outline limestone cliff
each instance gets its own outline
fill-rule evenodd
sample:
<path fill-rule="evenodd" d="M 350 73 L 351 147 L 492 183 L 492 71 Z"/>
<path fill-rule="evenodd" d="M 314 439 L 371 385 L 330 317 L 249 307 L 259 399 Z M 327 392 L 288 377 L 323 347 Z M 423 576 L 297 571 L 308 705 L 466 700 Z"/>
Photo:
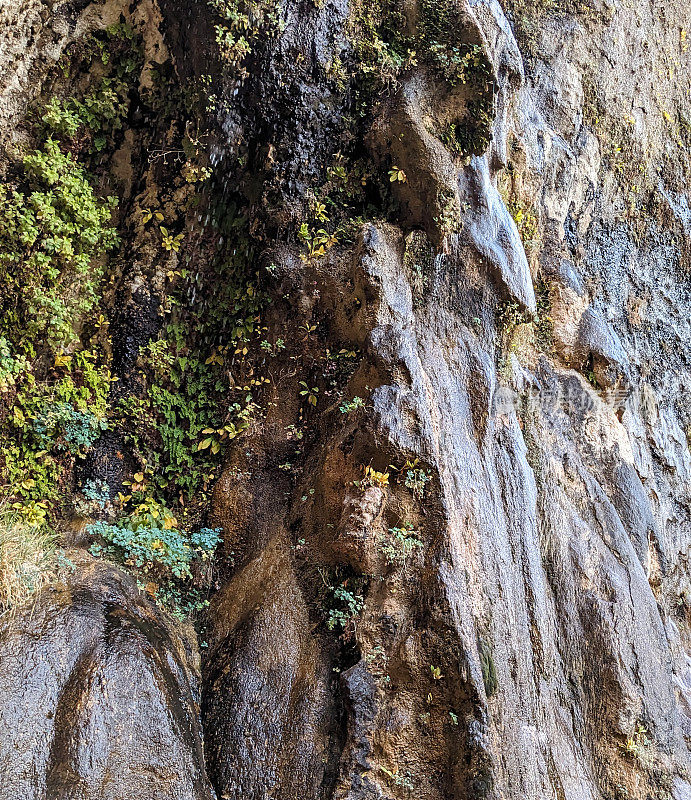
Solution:
<path fill-rule="evenodd" d="M 5 495 L 10 506 L 59 531 L 69 567 L 27 604 L 0 616 L 0 799 L 325 800 L 480 798 L 546 800 L 686 800 L 691 797 L 691 591 L 688 557 L 691 540 L 691 214 L 688 187 L 691 134 L 691 11 L 685 0 L 631 4 L 618 0 L 382 0 L 73 2 L 7 0 L 0 14 L 3 213 L 9 217 L 11 189 L 32 203 L 42 172 L 23 156 L 49 138 L 88 172 L 96 197 L 117 196 L 112 222 L 119 238 L 92 255 L 101 277 L 63 327 L 30 328 L 36 307 L 27 264 L 40 244 L 5 262 L 6 372 Z M 41 286 L 66 310 L 84 275 L 62 264 L 64 278 Z M 59 414 L 90 414 L 99 402 L 99 432 L 79 441 Z M 30 407 L 17 363 L 29 336 L 36 344 L 22 356 L 45 391 Z M 106 389 L 96 388 L 84 361 L 107 371 Z M 182 569 L 165 531 L 180 530 Z M 91 395 L 66 396 L 64 373 Z M 47 457 L 52 495 L 37 493 Z M 3 224 L 0 246 L 7 253 L 16 228 Z"/>

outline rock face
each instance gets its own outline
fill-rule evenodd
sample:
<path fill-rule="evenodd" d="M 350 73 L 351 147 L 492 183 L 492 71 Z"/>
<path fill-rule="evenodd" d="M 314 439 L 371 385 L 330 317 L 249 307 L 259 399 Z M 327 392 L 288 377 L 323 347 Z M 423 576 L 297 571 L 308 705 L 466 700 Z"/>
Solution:
<path fill-rule="evenodd" d="M 399 87 L 377 105 L 365 140 L 373 162 L 402 169 L 399 217 L 362 222 L 352 243 L 333 248 L 321 259 L 306 259 L 278 233 L 286 219 L 300 219 L 307 187 L 333 153 L 349 106 L 326 76 L 335 53 L 349 54 L 346 3 L 284 4 L 276 37 L 256 43 L 255 68 L 239 93 L 219 76 L 218 167 L 231 173 L 234 142 L 250 142 L 256 172 L 246 186 L 253 213 L 267 223 L 264 252 L 272 267 L 272 325 L 297 341 L 317 328 L 327 346 L 363 355 L 347 384 L 347 397 L 366 397 L 367 408 L 353 414 L 315 405 L 296 478 L 287 477 L 286 428 L 305 418 L 296 399 L 300 376 L 286 360 L 263 425 L 240 440 L 214 490 L 213 508 L 234 558 L 211 605 L 199 714 L 195 657 L 178 632 L 116 570 L 81 565 L 68 590 L 43 594 L 34 610 L 7 620 L 0 633 L 0 798 L 249 798 L 253 800 L 507 798 L 538 800 L 683 800 L 691 796 L 691 590 L 688 561 L 691 538 L 691 328 L 689 175 L 691 59 L 685 36 L 691 20 L 686 0 L 556 4 L 534 0 L 462 0 L 463 41 L 479 42 L 495 82 L 491 136 L 485 149 L 461 159 L 435 131 L 430 115 L 454 120 L 459 98 L 444 94 L 423 65 L 411 65 Z M 160 2 L 161 32 L 182 76 L 204 72 L 214 33 L 206 5 Z M 386 549 L 391 530 L 416 532 L 405 558 Z M 327 609 L 346 592 L 357 610 L 342 622 Z M 12 111 L 17 82 L 2 97 Z M 362 477 L 364 466 L 387 478 Z"/>
<path fill-rule="evenodd" d="M 109 798 L 113 800 L 141 797 L 207 800 L 215 796 L 206 778 L 199 722 L 199 683 L 197 646 L 182 638 L 140 597 L 132 579 L 110 567 L 83 564 L 66 587 L 45 593 L 34 608 L 5 620 L 0 633 L 2 700 L 0 711 L 3 729 L 0 745 L 1 794 L 7 798 Z"/>

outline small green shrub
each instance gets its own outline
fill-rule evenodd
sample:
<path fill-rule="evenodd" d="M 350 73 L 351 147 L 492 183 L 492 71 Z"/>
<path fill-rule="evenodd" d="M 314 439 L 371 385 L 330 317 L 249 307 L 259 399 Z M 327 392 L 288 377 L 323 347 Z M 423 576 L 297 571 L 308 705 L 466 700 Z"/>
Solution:
<path fill-rule="evenodd" d="M 97 288 L 104 254 L 118 244 L 118 235 L 110 223 L 116 197 L 97 198 L 85 172 L 69 153 L 63 153 L 55 140 L 48 139 L 42 148 L 23 157 L 24 175 L 20 187 L 0 186 L 0 302 L 4 311 L 2 330 L 6 343 L 14 346 L 14 357 L 30 343 L 40 341 L 56 350 L 67 346 L 76 339 L 75 326 L 80 317 L 93 308 L 97 300 Z"/>
<path fill-rule="evenodd" d="M 520 325 L 532 323 L 532 315 L 516 302 L 510 301 L 501 301 L 498 306 L 496 316 L 499 327 L 509 332 Z"/>
<path fill-rule="evenodd" d="M 106 549 L 108 554 L 120 557 L 126 564 L 148 572 L 153 571 L 168 572 L 178 578 L 191 578 L 190 565 L 196 558 L 202 557 L 212 551 L 221 539 L 219 530 L 204 529 L 196 534 L 189 534 L 185 531 L 151 525 L 140 521 L 136 518 L 131 518 L 122 524 L 114 525 L 99 521 L 88 526 L 88 533 L 101 538 L 112 547 Z M 91 546 L 91 553 L 98 556 L 104 550 L 98 543 Z"/>
<path fill-rule="evenodd" d="M 344 634 L 352 631 L 355 618 L 360 614 L 364 605 L 364 601 L 362 595 L 357 594 L 349 590 L 344 583 L 336 587 L 332 587 L 331 590 L 334 605 L 329 609 L 326 623 L 329 630 L 334 630 L 339 627 Z"/>
<path fill-rule="evenodd" d="M 370 652 L 366 654 L 365 659 L 371 674 L 380 679 L 385 686 L 391 684 L 391 678 L 388 672 L 389 659 L 382 645 L 378 644 L 372 648 Z"/>
<path fill-rule="evenodd" d="M 199 584 L 192 584 L 192 568 L 195 563 L 206 561 L 212 558 L 214 551 L 221 540 L 221 529 L 204 528 L 192 533 L 177 528 L 171 515 L 164 519 L 145 512 L 122 519 L 116 525 L 100 521 L 87 526 L 87 533 L 99 540 L 91 544 L 90 551 L 94 556 L 106 556 L 132 569 L 139 578 L 146 581 L 146 587 L 150 594 L 170 610 L 184 614 L 203 608 L 207 603 L 199 600 Z"/>
<path fill-rule="evenodd" d="M 72 455 L 82 454 L 91 447 L 103 431 L 107 430 L 108 426 L 107 421 L 90 412 L 83 412 L 75 409 L 69 404 L 64 401 L 45 405 L 33 421 L 33 430 L 38 442 L 40 449 L 49 449 L 53 446 L 59 448 L 67 448 Z"/>
<path fill-rule="evenodd" d="M 14 354 L 9 342 L 4 336 L 0 335 L 0 394 L 7 392 L 16 385 L 21 375 L 25 373 L 29 366 L 26 356 Z"/>
<path fill-rule="evenodd" d="M 421 467 L 418 459 L 406 461 L 400 473 L 399 480 L 402 480 L 405 486 L 411 490 L 416 499 L 421 501 L 424 497 L 427 485 L 431 480 L 431 472 Z"/>
<path fill-rule="evenodd" d="M 634 757 L 641 757 L 646 748 L 652 744 L 652 741 L 648 735 L 648 729 L 640 722 L 638 722 L 632 734 L 627 738 L 625 742 L 619 745 L 625 754 Z"/>
<path fill-rule="evenodd" d="M 279 6 L 276 0 L 208 0 L 208 4 L 223 21 L 215 25 L 216 39 L 222 59 L 233 76 L 242 79 L 247 78 L 246 59 L 252 52 L 254 43 L 262 36 L 267 37 L 274 35 L 280 29 Z"/>
<path fill-rule="evenodd" d="M 0 430 L 0 463 L 2 467 L 1 495 L 11 495 L 25 503 L 46 503 L 45 508 L 51 507 L 65 483 L 65 473 L 72 467 L 75 458 L 83 458 L 107 426 L 107 396 L 110 385 L 110 373 L 107 368 L 97 365 L 92 351 L 78 351 L 69 357 L 61 357 L 60 376 L 42 380 L 36 378 L 32 364 L 23 356 L 24 368 L 21 375 L 16 375 L 9 414 Z"/>
<path fill-rule="evenodd" d="M 310 387 L 307 382 L 301 380 L 298 384 L 302 387 L 299 391 L 299 395 L 306 399 L 309 405 L 317 406 L 319 389 L 318 387 Z"/>
<path fill-rule="evenodd" d="M 413 776 L 410 770 L 400 771 L 397 766 L 394 770 L 390 770 L 382 765 L 380 769 L 394 785 L 403 789 L 411 793 L 415 788 L 412 780 Z"/>
<path fill-rule="evenodd" d="M 89 516 L 104 512 L 110 503 L 110 490 L 108 485 L 105 481 L 98 479 L 87 479 L 84 484 L 79 495 L 74 498 L 74 504 L 76 512 L 85 516 Z"/>
<path fill-rule="evenodd" d="M 104 78 L 98 87 L 91 92 L 81 101 L 75 98 L 59 99 L 54 97 L 47 103 L 42 122 L 51 134 L 67 140 L 74 140 L 83 130 L 89 133 L 91 144 L 89 148 L 92 152 L 101 152 L 116 131 L 122 128 L 124 119 L 128 111 L 127 93 L 128 85 L 116 82 L 109 78 Z"/>
<path fill-rule="evenodd" d="M 60 140 L 72 152 L 87 154 L 98 154 L 114 146 L 116 133 L 123 129 L 130 105 L 130 91 L 143 65 L 143 41 L 127 23 L 118 23 L 87 36 L 68 47 L 60 61 L 63 74 L 62 85 L 71 77 L 79 79 L 84 71 L 98 77 L 92 79 L 92 86 L 80 97 L 51 97 L 37 115 L 45 133 Z"/>

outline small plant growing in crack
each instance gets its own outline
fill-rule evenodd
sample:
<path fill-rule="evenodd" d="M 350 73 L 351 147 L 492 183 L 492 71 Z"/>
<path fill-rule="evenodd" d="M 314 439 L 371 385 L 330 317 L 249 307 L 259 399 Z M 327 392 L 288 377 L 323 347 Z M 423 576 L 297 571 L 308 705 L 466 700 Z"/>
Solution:
<path fill-rule="evenodd" d="M 638 722 L 632 735 L 628 737 L 624 743 L 620 743 L 620 747 L 626 755 L 634 757 L 640 757 L 645 748 L 649 746 L 652 742 L 648 735 L 648 730 L 643 724 Z"/>
<path fill-rule="evenodd" d="M 394 785 L 403 788 L 410 792 L 414 791 L 414 785 L 412 781 L 412 775 L 410 771 L 401 772 L 397 766 L 394 770 L 390 770 L 381 765 L 380 769 Z"/>
<path fill-rule="evenodd" d="M 360 396 L 355 396 L 352 400 L 348 401 L 344 401 L 339 408 L 342 414 L 346 415 L 354 412 L 365 407 L 365 402 Z"/>
<path fill-rule="evenodd" d="M 390 684 L 391 678 L 388 672 L 388 657 L 382 645 L 377 645 L 365 656 L 365 660 L 369 667 L 371 674 L 380 679 L 386 685 Z"/>
<path fill-rule="evenodd" d="M 420 466 L 419 459 L 415 458 L 414 460 L 407 460 L 399 472 L 398 483 L 403 482 L 405 486 L 411 490 L 415 498 L 419 501 L 423 500 L 427 484 L 431 479 L 431 472 Z"/>
<path fill-rule="evenodd" d="M 388 536 L 382 536 L 382 540 L 381 551 L 389 565 L 406 566 L 410 557 L 414 554 L 415 551 L 423 548 L 423 543 L 418 537 L 417 532 L 410 523 L 404 523 L 402 527 L 392 527 L 388 529 Z"/>
<path fill-rule="evenodd" d="M 345 582 L 340 585 L 331 588 L 334 605 L 329 609 L 326 623 L 329 630 L 335 630 L 340 628 L 344 635 L 352 633 L 354 626 L 354 621 L 362 611 L 364 604 L 363 596 L 348 589 Z"/>
<path fill-rule="evenodd" d="M 387 472 L 381 472 L 376 470 L 369 465 L 363 467 L 364 477 L 360 480 L 356 480 L 352 484 L 362 489 L 373 487 L 384 488 L 389 486 L 389 482 L 390 474 Z"/>
<path fill-rule="evenodd" d="M 300 381 L 300 385 L 302 388 L 299 393 L 302 397 L 306 399 L 309 404 L 316 407 L 318 399 L 317 394 L 318 396 L 319 389 L 316 387 L 311 387 L 304 381 Z"/>
<path fill-rule="evenodd" d="M 390 183 L 399 182 L 403 183 L 407 182 L 407 177 L 405 172 L 397 166 L 393 165 L 392 169 L 388 172 L 389 178 Z"/>

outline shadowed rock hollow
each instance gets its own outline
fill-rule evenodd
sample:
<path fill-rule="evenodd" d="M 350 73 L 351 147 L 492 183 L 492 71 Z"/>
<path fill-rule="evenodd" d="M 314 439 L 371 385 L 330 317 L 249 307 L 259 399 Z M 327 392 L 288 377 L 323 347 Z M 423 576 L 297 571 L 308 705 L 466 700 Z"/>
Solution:
<path fill-rule="evenodd" d="M 10 1 L 0 13 L 0 96 L 5 167 L 28 140 L 32 106 L 54 88 L 53 64 L 79 37 L 123 19 L 143 37 L 143 77 L 154 63 L 182 87 L 202 84 L 214 100 L 204 111 L 213 191 L 176 213 L 188 225 L 180 251 L 154 249 L 139 219 L 157 193 L 182 207 L 190 188 L 165 177 L 152 149 L 192 123 L 177 108 L 147 122 L 133 99 L 115 144 L 95 167 L 101 184 L 118 191 L 120 242 L 102 308 L 110 323 L 115 399 L 145 396 L 141 348 L 163 336 L 172 271 L 202 272 L 218 253 L 249 237 L 262 296 L 261 332 L 224 352 L 231 390 L 262 375 L 257 414 L 225 448 L 211 479 L 204 519 L 224 530 L 206 610 L 197 615 L 197 632 L 156 607 L 146 584 L 88 554 L 83 514 L 60 517 L 75 569 L 66 580 L 0 620 L 0 799 L 5 800 L 128 800 L 134 798 L 281 800 L 370 799 L 687 800 L 691 795 L 691 607 L 688 560 L 691 537 L 691 307 L 689 178 L 691 63 L 686 34 L 691 18 L 686 0 L 659 3 L 448 0 L 442 2 L 225 4 L 168 0 L 138 4 Z M 138 468 L 127 426 L 116 422 L 75 466 L 71 492 L 87 477 L 98 477 L 115 494 Z M 247 14 L 248 54 L 223 51 L 223 24 L 240 36 L 232 14 Z M 229 276 L 183 295 L 203 317 Z M 212 234 L 204 227 L 217 208 L 237 226 Z M 236 314 L 239 294 L 220 317 Z"/>

